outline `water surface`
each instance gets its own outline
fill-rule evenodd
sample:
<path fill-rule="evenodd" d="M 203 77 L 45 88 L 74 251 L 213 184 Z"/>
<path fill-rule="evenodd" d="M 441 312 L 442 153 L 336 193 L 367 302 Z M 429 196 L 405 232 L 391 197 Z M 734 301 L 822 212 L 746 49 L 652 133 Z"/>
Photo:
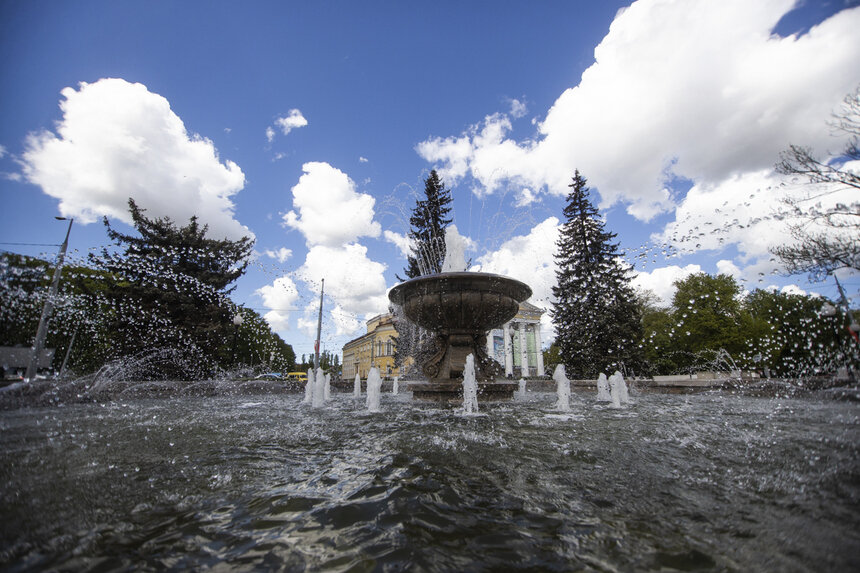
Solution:
<path fill-rule="evenodd" d="M 569 414 L 553 411 L 554 394 L 533 393 L 511 403 L 486 406 L 473 416 L 411 403 L 407 395 L 383 395 L 380 413 L 366 413 L 364 400 L 340 393 L 323 409 L 310 409 L 299 395 L 135 400 L 0 412 L 1 567 L 7 570 L 160 570 L 165 569 L 379 571 L 584 570 L 609 571 L 860 571 L 860 410 L 856 403 L 809 399 L 748 398 L 724 393 L 688 395 L 640 394 L 629 408 L 614 409 L 575 392 Z"/>

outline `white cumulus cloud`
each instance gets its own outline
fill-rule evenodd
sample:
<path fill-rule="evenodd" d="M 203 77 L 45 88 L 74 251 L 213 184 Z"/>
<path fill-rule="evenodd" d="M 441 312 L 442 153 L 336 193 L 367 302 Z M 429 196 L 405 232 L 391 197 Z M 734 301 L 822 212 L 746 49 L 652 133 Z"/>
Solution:
<path fill-rule="evenodd" d="M 291 109 L 286 116 L 278 117 L 275 121 L 274 126 L 267 127 L 266 132 L 267 139 L 271 144 L 276 134 L 275 128 L 279 129 L 283 135 L 288 135 L 293 129 L 309 125 L 308 122 L 299 109 Z"/>
<path fill-rule="evenodd" d="M 356 243 L 337 246 L 316 245 L 310 248 L 304 264 L 296 271 L 296 276 L 308 285 L 318 285 L 321 279 L 325 279 L 325 297 L 335 306 L 330 315 L 336 327 L 335 336 L 355 333 L 368 317 L 387 312 L 388 304 L 387 291 L 384 273 L 386 266 L 367 257 L 367 247 Z M 301 323 L 311 336 L 315 335 L 316 323 L 307 316 Z M 309 308 L 318 309 L 317 303 L 313 302 Z"/>
<path fill-rule="evenodd" d="M 634 287 L 641 291 L 652 291 L 660 300 L 661 304 L 668 307 L 671 303 L 676 290 L 674 283 L 691 275 L 702 272 L 702 268 L 696 264 L 689 264 L 683 267 L 672 265 L 655 269 L 650 272 L 636 272 L 632 283 Z"/>
<path fill-rule="evenodd" d="M 63 89 L 60 105 L 63 116 L 56 126 L 56 133 L 45 131 L 28 136 L 21 162 L 26 180 L 41 187 L 45 193 L 58 199 L 61 214 L 87 224 L 105 215 L 131 223 L 127 203 L 130 197 L 152 217 L 168 216 L 181 224 L 194 215 L 208 226 L 211 236 L 235 238 L 254 235 L 234 218 L 234 206 L 231 197 L 243 188 L 245 180 L 242 170 L 233 161 L 222 162 L 212 141 L 187 131 L 183 122 L 171 109 L 167 99 L 150 91 L 141 83 L 130 83 L 122 79 L 110 78 Z"/>
<path fill-rule="evenodd" d="M 383 234 L 385 240 L 395 245 L 399 250 L 402 257 L 405 258 L 412 255 L 412 243 L 408 236 L 388 230 L 385 230 Z"/>
<path fill-rule="evenodd" d="M 268 257 L 278 260 L 281 264 L 287 261 L 292 255 L 292 250 L 284 247 L 274 250 L 269 249 L 263 252 Z"/>
<path fill-rule="evenodd" d="M 335 247 L 350 243 L 363 236 L 378 237 L 381 233 L 381 225 L 373 221 L 375 200 L 372 196 L 357 192 L 353 181 L 343 172 L 324 162 L 310 162 L 303 165 L 304 173 L 292 190 L 294 209 L 286 213 L 282 218 L 289 227 L 299 230 L 304 236 L 308 246 L 319 245 Z"/>
<path fill-rule="evenodd" d="M 479 193 L 490 193 L 508 184 L 563 196 L 575 168 L 580 170 L 600 192 L 604 206 L 623 201 L 631 214 L 645 221 L 674 205 L 667 183 L 678 176 L 702 185 L 715 185 L 738 174 L 770 168 L 789 143 L 801 143 L 822 151 L 841 147 L 827 125 L 831 113 L 860 80 L 860 8 L 843 10 L 800 36 L 779 37 L 770 33 L 781 17 L 795 5 L 794 0 L 640 0 L 619 13 L 595 52 L 595 63 L 584 72 L 580 82 L 559 96 L 532 137 L 518 142 L 509 135 L 517 112 L 490 115 L 458 136 L 430 138 L 416 146 L 420 156 L 440 166 L 440 175 L 452 184 L 467 175 L 479 183 Z"/>
<path fill-rule="evenodd" d="M 290 311 L 298 298 L 298 292 L 295 283 L 288 277 L 284 276 L 274 280 L 272 284 L 261 287 L 256 292 L 262 299 L 265 306 L 270 310 L 263 315 L 273 330 L 280 333 L 289 330 Z"/>

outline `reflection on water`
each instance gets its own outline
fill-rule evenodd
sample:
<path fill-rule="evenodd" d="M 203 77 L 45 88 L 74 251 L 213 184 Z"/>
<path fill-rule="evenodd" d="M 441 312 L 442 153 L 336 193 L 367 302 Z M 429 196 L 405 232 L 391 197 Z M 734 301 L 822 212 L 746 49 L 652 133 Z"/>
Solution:
<path fill-rule="evenodd" d="M 619 410 L 575 392 L 569 413 L 554 410 L 555 394 L 528 394 L 509 404 L 482 405 L 480 417 L 411 403 L 408 395 L 383 395 L 380 413 L 367 413 L 364 401 L 343 393 L 322 409 L 311 409 L 298 395 L 140 400 L 0 412 L 1 567 L 13 570 L 140 570 L 204 568 L 314 570 L 467 570 L 532 568 L 536 570 L 860 570 L 860 423 L 857 403 L 795 399 L 744 398 L 726 394 L 638 395 L 631 406 Z"/>

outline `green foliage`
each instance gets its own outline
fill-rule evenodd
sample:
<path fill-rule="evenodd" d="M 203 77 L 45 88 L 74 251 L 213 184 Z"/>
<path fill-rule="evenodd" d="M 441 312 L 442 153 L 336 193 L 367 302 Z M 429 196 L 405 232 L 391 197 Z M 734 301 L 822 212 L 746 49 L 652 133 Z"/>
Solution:
<path fill-rule="evenodd" d="M 111 345 L 107 336 L 108 332 L 101 324 L 99 295 L 109 275 L 101 271 L 76 265 L 65 265 L 62 270 L 57 296 L 47 332 L 46 347 L 55 349 L 54 367 L 59 369 L 72 341 L 74 345 L 68 367 L 80 372 L 88 372 L 98 369 L 105 361 Z M 30 346 L 33 342 L 53 272 L 53 264 L 40 259 L 4 252 L 0 257 L 0 346 Z"/>
<path fill-rule="evenodd" d="M 546 372 L 552 374 L 558 364 L 562 364 L 559 346 L 553 342 L 546 350 L 542 350 L 543 356 L 543 363 L 544 363 Z"/>
<path fill-rule="evenodd" d="M 72 265 L 64 266 L 45 347 L 56 349 L 53 368 L 58 369 L 73 339 L 68 368 L 79 375 L 93 372 L 112 360 L 124 360 L 163 350 L 182 359 L 141 375 L 150 378 L 196 379 L 243 366 L 252 366 L 260 370 L 289 372 L 295 369 L 295 353 L 254 310 L 238 308 L 229 298 L 231 283 L 243 273 L 253 242 L 246 238 L 236 241 L 207 239 L 207 228 L 199 226 L 193 217 L 187 226 L 178 228 L 168 219 L 147 219 L 131 200 L 130 207 L 139 237 L 118 233 L 105 221 L 109 237 L 121 248 L 89 257 L 95 268 Z M 0 345 L 31 345 L 54 267 L 49 262 L 5 253 L 0 261 Z M 238 311 L 243 315 L 243 324 L 236 328 L 232 319 Z"/>
<path fill-rule="evenodd" d="M 320 367 L 324 370 L 339 375 L 341 371 L 340 357 L 338 353 L 324 350 L 320 354 Z M 303 354 L 301 358 L 301 362 L 296 365 L 296 370 L 304 372 L 314 367 L 314 354 L 305 355 Z"/>
<path fill-rule="evenodd" d="M 745 349 L 739 355 L 739 361 L 745 368 L 758 370 L 774 376 L 804 377 L 832 373 L 842 366 L 860 367 L 860 355 L 857 344 L 843 327 L 844 315 L 838 312 L 830 317 L 821 311 L 827 301 L 821 298 L 804 295 L 757 290 L 749 294 L 744 301 L 744 331 Z"/>
<path fill-rule="evenodd" d="M 222 367 L 229 368 L 242 365 L 273 372 L 287 373 L 296 370 L 296 357 L 293 348 L 278 335 L 272 332 L 268 324 L 263 317 L 253 310 L 244 308 L 240 310 L 244 322 L 238 327 L 233 326 L 233 339 L 229 342 L 232 347 L 230 361 L 222 360 Z"/>
<path fill-rule="evenodd" d="M 660 308 L 654 305 L 643 305 L 643 346 L 650 374 L 674 374 L 705 370 L 736 368 L 773 376 L 802 377 L 834 373 L 839 367 L 849 365 L 859 366 L 857 345 L 842 326 L 843 316 L 826 316 L 820 311 L 826 300 L 820 297 L 756 290 L 743 297 L 741 287 L 728 275 L 711 276 L 700 272 L 676 282 L 676 291 L 671 308 Z"/>
<path fill-rule="evenodd" d="M 557 283 L 553 288 L 555 300 L 551 313 L 556 327 L 556 343 L 569 376 L 594 379 L 601 372 L 611 372 L 617 369 L 638 370 L 641 364 L 641 354 L 638 344 L 641 338 L 640 311 L 630 284 L 629 271 L 621 265 L 618 243 L 612 242 L 616 235 L 606 231 L 596 208 L 591 204 L 585 178 L 576 170 L 564 210 L 565 220 L 557 245 L 556 259 L 559 269 L 556 273 Z"/>
<path fill-rule="evenodd" d="M 676 362 L 682 369 L 694 367 L 700 360 L 703 351 L 713 351 L 722 349 L 735 357 L 743 347 L 741 328 L 741 288 L 731 276 L 722 274 L 715 277 L 702 273 L 697 273 L 675 283 L 676 289 L 672 305 L 674 310 L 673 317 L 675 325 L 669 332 L 672 346 L 676 353 Z"/>
<path fill-rule="evenodd" d="M 114 357 L 134 355 L 151 347 L 182 349 L 199 366 L 208 365 L 202 370 L 175 373 L 176 377 L 191 378 L 212 375 L 213 367 L 229 358 L 227 348 L 235 307 L 227 296 L 232 289 L 228 286 L 244 273 L 253 244 L 250 238 L 245 237 L 237 241 L 212 239 L 207 236 L 208 227 L 199 225 L 193 216 L 186 226 L 178 227 L 168 218 L 148 219 L 132 200 L 128 202 L 137 236 L 122 234 L 111 227 L 108 219 L 104 220 L 108 235 L 119 250 L 103 249 L 101 256 L 91 255 L 90 259 L 95 267 L 108 272 L 115 279 L 106 285 L 103 294 L 110 307 L 105 315 L 112 337 Z"/>
<path fill-rule="evenodd" d="M 643 347 L 644 363 L 643 374 L 650 375 L 663 374 L 675 372 L 680 368 L 674 359 L 674 352 L 672 346 L 672 340 L 669 335 L 674 325 L 674 318 L 671 309 L 660 307 L 652 298 L 639 296 L 638 300 L 642 319 L 643 335 L 643 341 L 641 345 Z"/>

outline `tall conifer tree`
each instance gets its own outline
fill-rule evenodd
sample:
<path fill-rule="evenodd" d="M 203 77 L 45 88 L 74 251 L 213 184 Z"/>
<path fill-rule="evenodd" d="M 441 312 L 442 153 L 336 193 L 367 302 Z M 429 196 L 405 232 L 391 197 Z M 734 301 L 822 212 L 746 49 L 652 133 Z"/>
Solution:
<path fill-rule="evenodd" d="M 109 324 L 115 357 L 127 356 L 152 348 L 172 348 L 195 353 L 200 357 L 200 376 L 210 375 L 206 369 L 227 361 L 229 342 L 235 328 L 231 320 L 237 309 L 228 296 L 234 289 L 230 285 L 244 273 L 255 241 L 247 236 L 237 240 L 213 239 L 207 236 L 208 226 L 198 224 L 196 216 L 191 218 L 186 226 L 179 227 L 169 218 L 149 218 L 130 198 L 129 209 L 137 235 L 123 234 L 111 227 L 108 218 L 104 219 L 108 237 L 116 244 L 114 249 L 105 248 L 100 256 L 90 254 L 90 260 L 97 268 L 109 272 L 115 279 L 104 286 L 101 295 L 117 310 L 110 315 Z M 195 373 L 184 371 L 175 375 L 194 377 Z"/>
<path fill-rule="evenodd" d="M 614 233 L 607 232 L 596 208 L 591 204 L 586 179 L 576 170 L 564 210 L 565 220 L 557 245 L 557 285 L 552 288 L 555 299 L 551 313 L 556 329 L 556 343 L 569 375 L 588 379 L 595 378 L 601 372 L 611 373 L 623 365 L 630 369 L 638 369 L 641 353 L 638 347 L 641 336 L 641 318 L 630 282 L 629 271 L 623 267 Z"/>
<path fill-rule="evenodd" d="M 409 237 L 412 243 L 412 254 L 407 257 L 407 265 L 403 271 L 407 279 L 441 272 L 446 251 L 444 238 L 446 227 L 453 221 L 450 217 L 452 197 L 434 168 L 425 181 L 424 198 L 417 200 L 411 216 Z M 395 328 L 398 334 L 398 338 L 395 350 L 395 360 L 403 373 L 408 359 L 418 351 L 423 334 L 420 328 L 407 320 L 399 318 L 395 322 Z M 406 280 L 399 276 L 397 280 Z"/>
<path fill-rule="evenodd" d="M 453 221 L 448 216 L 451 210 L 451 195 L 434 168 L 425 181 L 424 198 L 417 201 L 410 218 L 410 228 L 409 237 L 412 242 L 412 254 L 407 257 L 407 265 L 404 271 L 407 278 L 414 278 L 422 275 L 440 273 L 445 254 L 444 229 Z"/>

